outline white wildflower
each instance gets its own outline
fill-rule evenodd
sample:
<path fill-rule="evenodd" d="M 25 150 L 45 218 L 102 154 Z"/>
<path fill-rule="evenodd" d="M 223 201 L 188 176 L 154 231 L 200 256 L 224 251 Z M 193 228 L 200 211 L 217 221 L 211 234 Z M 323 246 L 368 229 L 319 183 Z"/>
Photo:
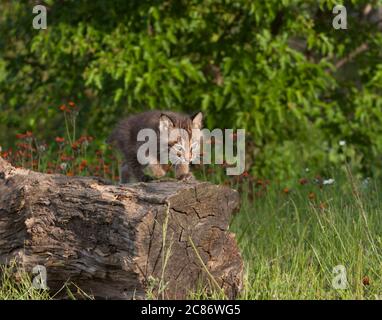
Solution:
<path fill-rule="evenodd" d="M 340 146 L 342 147 L 346 145 L 346 141 L 344 140 L 340 140 L 339 143 Z"/>
<path fill-rule="evenodd" d="M 371 178 L 370 180 L 370 177 L 366 177 L 362 182 L 362 187 L 365 189 L 369 186 Z"/>
<path fill-rule="evenodd" d="M 64 162 L 60 164 L 61 171 L 62 170 L 66 170 L 67 166 L 67 163 Z"/>
<path fill-rule="evenodd" d="M 327 179 L 323 180 L 322 184 L 325 185 L 330 185 L 334 183 L 336 181 L 334 179 L 330 178 L 331 179 Z"/>
<path fill-rule="evenodd" d="M 39 145 L 38 147 L 38 151 L 41 153 L 45 152 L 46 150 L 46 149 L 45 145 Z"/>

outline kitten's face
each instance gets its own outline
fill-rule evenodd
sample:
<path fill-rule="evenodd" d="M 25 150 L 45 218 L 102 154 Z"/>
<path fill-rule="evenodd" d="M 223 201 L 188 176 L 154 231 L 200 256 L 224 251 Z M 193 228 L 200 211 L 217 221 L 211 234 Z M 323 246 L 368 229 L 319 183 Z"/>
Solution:
<path fill-rule="evenodd" d="M 200 157 L 200 152 L 201 132 L 203 115 L 200 112 L 191 118 L 185 123 L 176 126 L 171 119 L 164 115 L 161 115 L 159 127 L 161 131 L 166 130 L 168 131 L 168 139 L 167 143 L 170 161 L 174 164 L 188 164 L 194 161 Z"/>

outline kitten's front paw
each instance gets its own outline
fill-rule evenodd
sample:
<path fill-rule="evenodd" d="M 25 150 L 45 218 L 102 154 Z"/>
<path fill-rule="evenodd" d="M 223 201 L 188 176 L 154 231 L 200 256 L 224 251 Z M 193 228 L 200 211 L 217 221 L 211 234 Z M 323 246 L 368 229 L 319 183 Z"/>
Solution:
<path fill-rule="evenodd" d="M 186 173 L 188 174 L 184 174 L 178 177 L 178 180 L 185 181 L 194 181 L 195 179 L 194 175 L 191 173 Z"/>

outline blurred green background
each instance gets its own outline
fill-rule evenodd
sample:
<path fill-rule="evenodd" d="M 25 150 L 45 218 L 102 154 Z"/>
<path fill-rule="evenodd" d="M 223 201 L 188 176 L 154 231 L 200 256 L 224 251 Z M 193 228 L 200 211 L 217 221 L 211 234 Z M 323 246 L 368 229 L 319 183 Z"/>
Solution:
<path fill-rule="evenodd" d="M 256 176 L 286 179 L 297 176 L 306 168 L 323 171 L 350 164 L 354 171 L 365 177 L 381 175 L 382 133 L 382 1 L 314 1 L 284 0 L 252 1 L 216 0 L 146 1 L 106 0 L 78 1 L 71 0 L 23 1 L 0 0 L 0 146 L 4 149 L 15 146 L 16 134 L 31 131 L 39 140 L 49 144 L 58 136 L 64 136 L 66 130 L 60 105 L 74 101 L 79 109 L 76 124 L 76 135 L 91 135 L 101 147 L 116 121 L 126 115 L 148 109 L 168 109 L 189 112 L 203 110 L 206 116 L 206 126 L 210 128 L 245 128 L 247 132 L 247 168 Z M 37 4 L 47 5 L 48 30 L 32 29 L 32 7 Z M 331 10 L 338 3 L 347 7 L 347 30 L 335 30 L 332 25 L 334 15 Z"/>

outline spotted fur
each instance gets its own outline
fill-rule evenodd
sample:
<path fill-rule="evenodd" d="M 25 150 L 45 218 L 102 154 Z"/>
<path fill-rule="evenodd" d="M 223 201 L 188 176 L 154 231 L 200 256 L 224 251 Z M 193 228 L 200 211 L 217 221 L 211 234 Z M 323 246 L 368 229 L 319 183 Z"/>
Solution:
<path fill-rule="evenodd" d="M 106 142 L 115 144 L 125 157 L 121 170 L 121 182 L 142 181 L 148 181 L 152 178 L 144 173 L 147 166 L 152 176 L 159 178 L 165 175 L 169 167 L 169 164 L 160 164 L 160 155 L 159 138 L 162 130 L 168 130 L 169 134 L 169 139 L 165 142 L 167 145 L 167 151 L 174 168 L 177 179 L 187 179 L 192 178 L 189 168 L 190 163 L 198 156 L 201 133 L 198 133 L 202 127 L 203 114 L 199 112 L 193 116 L 169 111 L 161 111 L 155 110 L 133 115 L 119 122 Z M 137 142 L 137 136 L 139 131 L 146 128 L 152 129 L 156 132 L 158 139 L 158 153 L 155 161 L 146 166 L 141 165 L 137 159 L 137 153 L 139 148 L 143 142 Z"/>

